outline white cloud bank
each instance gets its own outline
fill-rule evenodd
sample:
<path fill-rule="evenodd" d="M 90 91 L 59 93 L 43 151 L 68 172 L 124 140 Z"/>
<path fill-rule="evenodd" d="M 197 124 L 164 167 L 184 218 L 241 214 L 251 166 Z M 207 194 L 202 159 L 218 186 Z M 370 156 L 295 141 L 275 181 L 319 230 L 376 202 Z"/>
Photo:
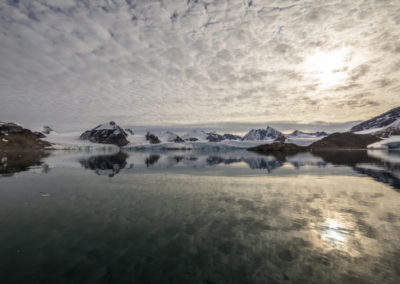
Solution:
<path fill-rule="evenodd" d="M 343 122 L 368 118 L 400 104 L 400 1 L 338 0 L 304 1 L 300 0 L 219 0 L 158 1 L 110 0 L 10 0 L 0 2 L 0 120 L 17 121 L 28 126 L 46 124 L 62 127 L 67 125 L 88 126 L 112 119 L 124 124 L 147 125 L 215 123 L 225 122 L 258 123 L 281 121 L 297 123 L 308 123 L 316 121 Z"/>

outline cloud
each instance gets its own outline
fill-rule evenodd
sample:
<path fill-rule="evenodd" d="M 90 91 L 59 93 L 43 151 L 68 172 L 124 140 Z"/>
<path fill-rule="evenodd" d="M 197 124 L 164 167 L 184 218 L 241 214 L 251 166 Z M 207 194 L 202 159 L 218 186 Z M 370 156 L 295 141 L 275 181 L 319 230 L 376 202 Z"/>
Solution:
<path fill-rule="evenodd" d="M 120 119 L 119 123 L 136 125 L 213 124 L 229 121 L 233 123 L 266 123 L 285 120 L 300 123 L 311 123 L 318 120 L 336 123 L 364 119 L 398 105 L 400 101 L 399 90 L 400 3 L 393 1 L 316 1 L 288 0 L 258 1 L 224 0 L 218 1 L 198 0 L 194 1 L 96 0 L 75 1 L 71 0 L 9 0 L 0 3 L 0 106 L 1 120 L 16 121 L 26 125 L 52 124 L 56 127 L 74 126 L 79 127 L 92 126 L 102 121 Z M 334 52 L 343 49 L 347 50 L 346 64 L 342 68 L 347 78 L 332 86 L 307 75 L 304 65 L 310 57 L 322 52 Z M 355 95 L 369 93 L 367 97 L 355 99 Z"/>

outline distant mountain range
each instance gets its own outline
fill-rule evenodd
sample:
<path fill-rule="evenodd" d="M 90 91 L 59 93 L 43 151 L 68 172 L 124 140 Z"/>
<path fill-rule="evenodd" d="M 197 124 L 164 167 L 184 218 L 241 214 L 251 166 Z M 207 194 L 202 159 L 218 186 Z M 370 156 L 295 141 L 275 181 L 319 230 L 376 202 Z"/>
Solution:
<path fill-rule="evenodd" d="M 246 135 L 242 137 L 238 135 L 227 133 L 223 134 L 219 134 L 215 132 L 209 132 L 197 129 L 192 130 L 181 136 L 170 131 L 164 131 L 160 133 L 156 133 L 148 132 L 145 136 L 145 141 L 147 141 L 151 144 L 169 143 L 200 142 L 212 142 L 233 141 L 258 142 L 263 143 L 284 142 L 287 138 L 294 139 L 298 138 L 303 139 L 308 139 L 311 143 L 328 135 L 326 132 L 320 131 L 322 132 L 308 133 L 299 131 L 295 131 L 289 135 L 285 135 L 279 131 L 269 126 L 264 129 L 251 129 Z M 129 144 L 130 136 L 134 135 L 132 130 L 128 133 L 114 122 L 108 122 L 100 125 L 90 130 L 84 132 L 80 137 L 83 140 L 88 140 L 95 143 L 115 144 L 119 146 L 124 146 Z"/>
<path fill-rule="evenodd" d="M 269 126 L 259 129 L 252 129 L 242 137 L 231 133 L 220 134 L 213 131 L 206 131 L 195 128 L 182 136 L 170 131 L 165 131 L 158 133 L 149 132 L 144 135 L 135 134 L 132 129 L 125 129 L 112 121 L 101 124 L 74 137 L 67 137 L 68 143 L 63 143 L 66 137 L 47 126 L 38 131 L 32 132 L 12 123 L 0 123 L 0 148 L 19 147 L 31 144 L 12 145 L 10 141 L 20 141 L 14 132 L 18 129 L 19 133 L 32 133 L 27 136 L 47 141 L 55 145 L 62 143 L 69 145 L 83 141 L 85 147 L 90 146 L 87 142 L 110 145 L 115 145 L 119 147 L 168 143 L 176 145 L 198 145 L 208 143 L 221 143 L 233 147 L 250 147 L 264 144 L 279 143 L 292 144 L 303 147 L 334 148 L 364 148 L 374 142 L 374 147 L 391 148 L 400 147 L 400 106 L 385 113 L 363 122 L 353 127 L 346 133 L 334 133 L 330 135 L 324 131 L 312 132 L 310 133 L 296 130 L 289 134 L 285 134 Z M 265 149 L 293 149 L 296 147 L 289 147 L 273 146 Z M 189 146 L 173 146 L 174 149 L 186 148 Z M 43 143 L 43 147 L 49 144 Z"/>

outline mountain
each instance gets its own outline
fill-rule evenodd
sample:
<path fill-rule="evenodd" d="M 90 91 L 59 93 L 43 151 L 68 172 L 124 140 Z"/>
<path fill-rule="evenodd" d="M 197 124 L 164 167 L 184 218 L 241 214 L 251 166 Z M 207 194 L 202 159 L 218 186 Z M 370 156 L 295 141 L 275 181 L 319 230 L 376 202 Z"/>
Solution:
<path fill-rule="evenodd" d="M 190 142 L 199 141 L 207 141 L 207 134 L 205 131 L 197 129 L 193 129 L 181 137 L 186 141 L 192 141 Z"/>
<path fill-rule="evenodd" d="M 319 131 L 310 133 L 304 132 L 297 130 L 296 130 L 289 134 L 285 136 L 289 138 L 310 138 L 323 137 L 328 136 L 328 133 L 327 133 L 323 131 Z"/>
<path fill-rule="evenodd" d="M 362 131 L 369 130 L 373 131 L 374 129 L 378 131 L 379 130 L 388 126 L 396 121 L 400 119 L 400 107 L 397 107 L 393 109 L 380 115 L 368 120 L 361 123 L 355 126 L 350 129 L 350 132 L 358 132 Z"/>
<path fill-rule="evenodd" d="M 99 125 L 91 130 L 86 131 L 80 135 L 80 140 L 88 140 L 94 143 L 109 144 L 113 144 L 119 146 L 125 146 L 130 142 L 126 139 L 128 135 L 123 129 L 114 122 L 110 121 L 110 122 Z"/>
<path fill-rule="evenodd" d="M 207 134 L 206 139 L 210 142 L 220 142 L 226 139 L 221 135 L 217 133 L 213 132 L 207 132 L 209 133 L 205 133 Z"/>
<path fill-rule="evenodd" d="M 221 136 L 226 140 L 240 140 L 238 141 L 242 140 L 242 137 L 237 135 L 229 134 L 225 134 Z"/>
<path fill-rule="evenodd" d="M 400 119 L 397 120 L 387 126 L 383 128 L 377 129 L 376 128 L 374 132 L 370 133 L 383 138 L 388 138 L 394 135 L 400 135 Z"/>
<path fill-rule="evenodd" d="M 215 132 L 207 132 L 202 130 L 196 129 L 190 131 L 181 137 L 186 141 L 191 142 L 197 142 L 195 141 L 202 142 L 220 142 L 226 139 L 221 135 Z"/>
<path fill-rule="evenodd" d="M 163 131 L 165 132 L 161 132 L 158 137 L 159 137 L 161 141 L 168 142 L 183 143 L 184 141 L 181 137 L 174 133 L 169 131 Z"/>
<path fill-rule="evenodd" d="M 32 132 L 36 135 L 37 138 L 45 138 L 51 133 L 55 131 L 50 127 L 48 126 L 43 126 L 41 130 Z"/>
<path fill-rule="evenodd" d="M 253 129 L 248 132 L 243 138 L 242 140 L 247 141 L 266 141 L 273 142 L 277 140 L 281 141 L 285 139 L 285 136 L 280 132 L 269 126 L 265 129 Z"/>
<path fill-rule="evenodd" d="M 147 134 L 145 136 L 146 140 L 149 141 L 150 144 L 157 144 L 161 143 L 160 139 L 155 135 L 149 132 L 147 132 Z"/>
<path fill-rule="evenodd" d="M 41 149 L 50 146 L 51 144 L 45 141 L 40 140 L 33 132 L 28 129 L 26 129 L 21 126 L 14 123 L 6 123 L 0 122 L 0 150 L 27 149 Z"/>

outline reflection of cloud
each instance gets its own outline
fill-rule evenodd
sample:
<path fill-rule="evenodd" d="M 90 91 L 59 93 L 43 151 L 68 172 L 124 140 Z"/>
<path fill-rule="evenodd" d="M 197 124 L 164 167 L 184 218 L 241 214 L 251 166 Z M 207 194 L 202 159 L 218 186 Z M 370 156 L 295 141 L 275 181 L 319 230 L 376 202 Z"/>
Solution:
<path fill-rule="evenodd" d="M 28 124 L 41 124 L 46 120 L 58 125 L 87 123 L 88 125 L 112 118 L 119 119 L 122 124 L 132 122 L 138 124 L 181 123 L 218 122 L 223 116 L 226 121 L 262 122 L 281 120 L 284 112 L 288 121 L 312 121 L 359 120 L 399 104 L 397 92 L 400 86 L 398 62 L 400 58 L 399 45 L 398 11 L 400 3 L 393 1 L 367 3 L 348 0 L 337 3 L 323 1 L 301 2 L 295 0 L 279 1 L 137 1 L 67 1 L 21 0 L 0 2 L 0 56 L 2 60 L 0 68 L 0 83 L 2 90 L 0 109 L 2 116 Z M 304 76 L 301 65 L 318 53 L 332 53 L 342 48 L 349 50 L 349 59 L 357 63 L 354 67 L 345 66 L 349 75 L 343 85 L 352 87 L 342 91 L 339 85 L 331 88 L 337 92 L 323 92 Z M 359 103 L 346 104 L 354 94 L 368 93 L 372 95 L 358 98 Z M 385 82 L 377 82 L 376 74 L 383 78 Z M 305 93 L 312 101 L 301 100 Z M 335 104 L 339 97 L 341 104 Z"/>

